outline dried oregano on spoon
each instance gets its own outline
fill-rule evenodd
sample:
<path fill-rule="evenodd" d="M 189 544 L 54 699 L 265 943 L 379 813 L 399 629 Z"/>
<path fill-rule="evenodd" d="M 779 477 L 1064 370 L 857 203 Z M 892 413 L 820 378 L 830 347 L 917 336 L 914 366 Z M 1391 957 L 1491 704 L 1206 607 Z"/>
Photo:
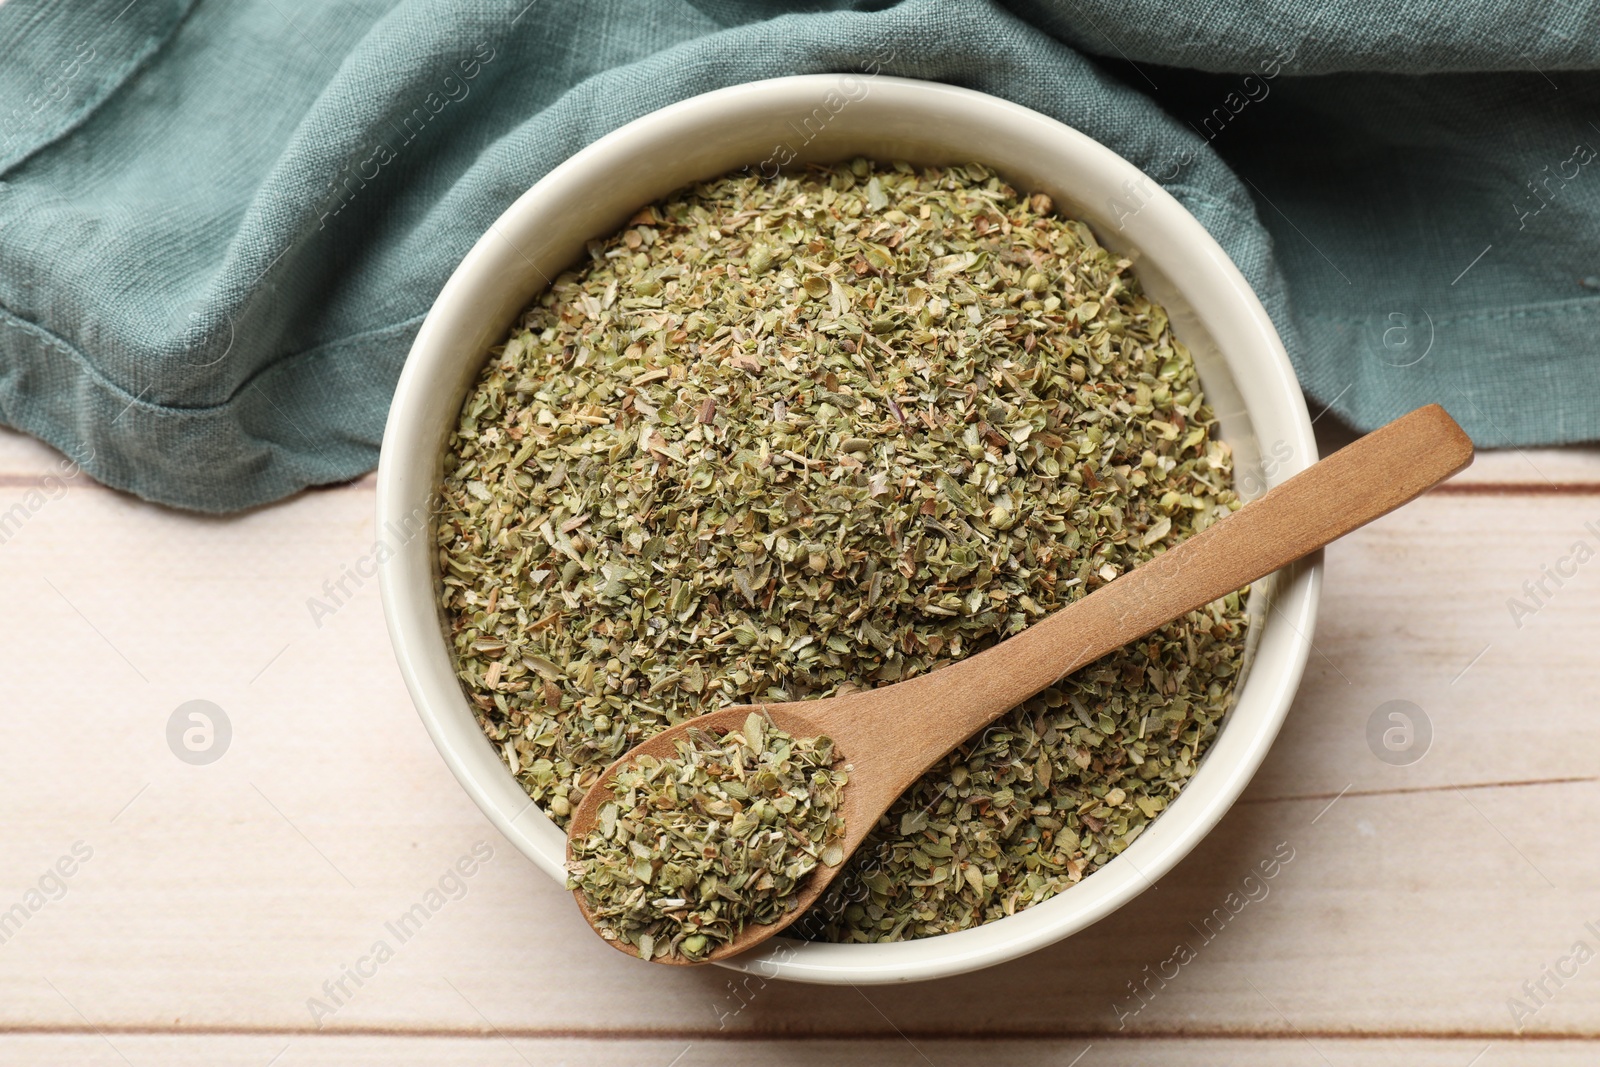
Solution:
<path fill-rule="evenodd" d="M 633 945 L 644 959 L 674 955 L 700 961 L 751 923 L 770 924 L 785 912 L 802 882 L 819 864 L 840 865 L 843 819 L 838 809 L 849 768 L 835 766 L 828 738 L 796 739 L 774 726 L 769 718 L 752 711 L 742 730 L 715 738 L 697 730 L 677 746 L 677 758 L 662 759 L 640 754 L 608 783 L 613 798 L 601 807 L 594 832 L 574 844 L 567 888 L 581 891 L 603 937 Z"/>
<path fill-rule="evenodd" d="M 791 701 L 902 680 L 985 648 L 1157 554 L 1236 507 L 1229 448 L 1216 438 L 1189 353 L 1139 286 L 1131 263 L 1101 247 L 1084 224 L 1056 216 L 1046 196 L 1023 197 L 983 166 L 885 167 L 861 161 L 766 180 L 746 174 L 703 183 L 644 210 L 544 292 L 481 371 L 447 449 L 439 534 L 443 605 L 459 673 L 484 728 L 525 790 L 559 825 L 612 759 L 669 724 L 727 704 Z M 1241 599 L 1232 595 L 1067 678 L 950 755 L 895 806 L 834 883 L 842 898 L 816 936 L 857 941 L 926 937 L 1007 916 L 1076 883 L 1125 848 L 1183 788 L 1231 702 L 1246 637 Z"/>

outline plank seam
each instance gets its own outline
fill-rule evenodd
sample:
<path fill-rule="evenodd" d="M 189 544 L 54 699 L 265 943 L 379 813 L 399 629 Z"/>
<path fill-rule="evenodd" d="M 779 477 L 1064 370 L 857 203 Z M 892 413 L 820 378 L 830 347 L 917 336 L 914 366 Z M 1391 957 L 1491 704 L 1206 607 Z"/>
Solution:
<path fill-rule="evenodd" d="M 1537 779 L 1458 784 L 1451 784 L 1367 790 L 1348 789 L 1340 793 L 1323 793 L 1260 797 L 1242 797 L 1236 803 L 1241 805 L 1248 804 L 1288 803 L 1294 802 L 1335 799 L 1339 797 L 1373 797 L 1450 791 L 1532 787 L 1537 786 L 1592 783 L 1600 780 L 1596 775 Z"/>
<path fill-rule="evenodd" d="M 797 1031 L 752 1031 L 669 1028 L 582 1029 L 578 1028 L 514 1028 L 476 1029 L 440 1027 L 345 1027 L 324 1029 L 290 1026 L 177 1026 L 102 1025 L 98 1027 L 40 1024 L 0 1024 L 0 1036 L 170 1036 L 243 1037 L 266 1036 L 352 1038 L 449 1038 L 627 1042 L 631 1041 L 756 1042 L 798 1041 L 883 1042 L 899 1043 L 907 1039 L 930 1041 L 1052 1041 L 1083 1039 L 1097 1041 L 1301 1041 L 1307 1038 L 1336 1041 L 1600 1042 L 1600 1032 L 1518 1032 L 1507 1030 L 1456 1030 L 1418 1031 L 1285 1029 L 1274 1031 L 1232 1031 L 1224 1029 L 1178 1029 L 1136 1033 L 1101 1029 L 1011 1030 Z"/>

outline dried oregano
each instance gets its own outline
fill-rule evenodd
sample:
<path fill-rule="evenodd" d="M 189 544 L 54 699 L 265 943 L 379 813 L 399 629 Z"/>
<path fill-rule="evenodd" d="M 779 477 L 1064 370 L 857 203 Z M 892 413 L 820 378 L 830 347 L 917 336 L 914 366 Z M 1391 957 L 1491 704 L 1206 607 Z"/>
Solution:
<path fill-rule="evenodd" d="M 828 738 L 796 739 L 774 726 L 769 718 L 752 711 L 743 729 L 715 737 L 696 729 L 676 745 L 677 757 L 664 760 L 641 754 L 609 782 L 611 797 L 599 809 L 594 830 L 574 844 L 567 888 L 582 891 L 602 936 L 632 945 L 644 959 L 673 956 L 702 960 L 750 924 L 770 924 L 784 916 L 806 877 L 820 865 L 836 867 L 842 862 L 840 796 L 849 768 L 836 765 Z"/>
<path fill-rule="evenodd" d="M 897 681 L 983 649 L 1155 555 L 1236 508 L 1229 449 L 1214 437 L 1190 356 L 1122 259 L 1100 247 L 1084 224 L 1056 217 L 1046 196 L 1022 197 L 981 165 L 923 169 L 860 162 L 765 180 L 741 174 L 693 187 L 642 212 L 547 289 L 482 370 L 447 448 L 439 537 L 443 603 L 460 676 L 487 733 L 523 787 L 560 824 L 607 763 L 662 726 L 726 704 L 802 699 Z M 839 898 L 807 926 L 829 940 L 894 940 L 961 929 L 1029 907 L 1084 877 L 1125 847 L 1178 794 L 1231 702 L 1245 637 L 1240 597 L 1234 594 L 1076 673 L 953 753 L 897 803 L 838 880 Z"/>

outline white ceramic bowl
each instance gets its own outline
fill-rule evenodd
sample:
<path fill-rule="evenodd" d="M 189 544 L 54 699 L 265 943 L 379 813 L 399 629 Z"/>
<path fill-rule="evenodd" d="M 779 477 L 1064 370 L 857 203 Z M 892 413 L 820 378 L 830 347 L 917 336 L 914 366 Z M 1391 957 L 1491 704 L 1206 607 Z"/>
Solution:
<path fill-rule="evenodd" d="M 786 160 L 829 162 L 860 155 L 932 164 L 980 161 L 993 166 L 1022 191 L 1050 194 L 1061 212 L 1087 221 L 1105 245 L 1131 257 L 1147 292 L 1167 307 L 1176 332 L 1195 354 L 1202 383 L 1236 457 L 1241 487 L 1250 497 L 1316 461 L 1315 445 L 1302 396 L 1280 340 L 1259 301 L 1223 250 L 1182 206 L 1114 152 L 1063 124 L 998 98 L 939 84 L 864 75 L 813 75 L 762 81 L 705 94 L 647 115 L 581 150 L 522 195 L 472 248 L 443 288 L 415 341 L 395 392 L 383 443 L 376 496 L 379 530 L 408 531 L 425 514 L 441 473 L 443 443 L 485 355 L 548 280 L 580 258 L 586 241 L 611 235 L 639 208 L 693 181 L 753 165 L 770 173 Z M 808 944 L 781 938 L 726 965 L 787 979 L 854 984 L 922 980 L 976 969 L 1016 957 L 1076 932 L 1119 907 L 1168 872 L 1220 819 L 1257 769 L 1287 712 L 1308 655 L 1321 569 L 1315 559 L 1257 586 L 1252 664 L 1215 742 L 1182 794 L 1131 847 L 1093 875 L 1043 904 L 978 928 L 916 941 L 876 945 Z M 380 567 L 385 613 L 399 664 L 419 713 L 450 769 L 499 830 L 552 878 L 563 878 L 564 836 L 529 800 L 478 727 L 452 668 L 437 601 L 433 538 L 396 536 L 401 548 Z M 1144 205 L 1118 222 L 1114 197 L 1127 209 L 1131 181 Z"/>

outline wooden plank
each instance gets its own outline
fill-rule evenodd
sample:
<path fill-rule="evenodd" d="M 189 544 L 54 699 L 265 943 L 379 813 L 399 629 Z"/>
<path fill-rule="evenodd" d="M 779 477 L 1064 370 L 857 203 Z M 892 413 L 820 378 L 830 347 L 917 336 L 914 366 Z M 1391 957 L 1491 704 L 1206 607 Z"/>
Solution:
<path fill-rule="evenodd" d="M 865 1042 L 826 1040 L 733 1041 L 536 1039 L 508 1036 L 403 1038 L 380 1036 L 267 1035 L 180 1037 L 161 1035 L 32 1035 L 0 1039 L 0 1050 L 15 1067 L 56 1067 L 65 1061 L 90 1067 L 126 1067 L 130 1063 L 256 1067 L 344 1067 L 447 1064 L 562 1065 L 566 1067 L 606 1067 L 623 1064 L 651 1067 L 743 1067 L 749 1063 L 837 1064 L 841 1067 L 924 1067 L 928 1064 L 982 1063 L 994 1067 L 1099 1067 L 1135 1063 L 1150 1067 L 1188 1067 L 1196 1063 L 1223 1063 L 1241 1067 L 1479 1067 L 1516 1063 L 1528 1067 L 1590 1067 L 1600 1055 L 1600 1042 L 1553 1041 L 1489 1043 L 1445 1040 L 1253 1039 L 1100 1039 L 1096 1041 L 908 1041 L 897 1036 Z"/>
<path fill-rule="evenodd" d="M 416 720 L 387 646 L 374 581 L 344 578 L 373 546 L 370 492 L 317 493 L 233 519 L 199 520 L 108 492 L 66 492 L 0 545 L 0 574 L 12 609 L 0 618 L 8 775 L 0 779 L 0 911 L 21 900 L 79 840 L 94 853 L 0 947 L 0 1028 L 47 1026 L 79 1034 L 15 1038 L 89 1049 L 96 1029 L 164 1032 L 200 1028 L 356 1032 L 474 1033 L 486 1025 L 561 1049 L 585 1034 L 619 1034 L 670 1054 L 673 1041 L 729 1051 L 728 1035 L 844 1035 L 867 1042 L 1039 1037 L 1051 1056 L 1129 1033 L 1215 1041 L 1242 1035 L 1328 1039 L 1353 1033 L 1349 1063 L 1396 1035 L 1437 1035 L 1452 1056 L 1525 1034 L 1600 1037 L 1600 968 L 1583 968 L 1523 1019 L 1506 1003 L 1562 957 L 1600 921 L 1594 851 L 1572 846 L 1600 832 L 1595 735 L 1585 701 L 1599 623 L 1600 568 L 1582 567 L 1517 626 L 1504 602 L 1558 559 L 1600 509 L 1582 496 L 1430 496 L 1332 549 L 1315 656 L 1290 721 L 1243 804 L 1157 889 L 1075 939 L 983 974 L 900 988 L 739 987 L 728 971 L 650 971 L 592 943 L 568 897 L 498 838 L 448 774 Z M 325 1016 L 312 1004 L 360 958 L 479 841 L 494 853 L 373 975 Z M 1433 750 L 1408 768 L 1380 762 L 1365 741 L 1370 714 L 1392 698 L 1416 702 L 1434 724 Z M 232 721 L 232 745 L 218 763 L 192 767 L 168 750 L 166 722 L 181 703 L 213 700 Z M 1281 841 L 1295 859 L 1211 939 L 1196 931 Z M 1143 985 L 1187 940 L 1195 957 L 1162 984 Z M 338 597 L 337 611 L 322 617 L 307 602 Z M 1521 1045 L 1552 1056 L 1567 1046 Z"/>

